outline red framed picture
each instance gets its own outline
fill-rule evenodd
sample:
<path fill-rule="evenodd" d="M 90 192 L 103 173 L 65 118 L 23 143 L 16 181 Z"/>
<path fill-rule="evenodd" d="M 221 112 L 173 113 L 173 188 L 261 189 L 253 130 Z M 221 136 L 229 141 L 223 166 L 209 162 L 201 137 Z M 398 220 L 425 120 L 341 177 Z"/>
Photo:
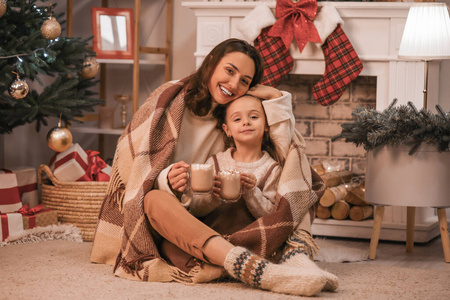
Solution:
<path fill-rule="evenodd" d="M 97 58 L 112 59 L 133 59 L 134 43 L 133 16 L 133 9 L 124 8 L 92 7 L 92 27 L 94 39 L 93 40 L 93 49 L 97 54 Z"/>

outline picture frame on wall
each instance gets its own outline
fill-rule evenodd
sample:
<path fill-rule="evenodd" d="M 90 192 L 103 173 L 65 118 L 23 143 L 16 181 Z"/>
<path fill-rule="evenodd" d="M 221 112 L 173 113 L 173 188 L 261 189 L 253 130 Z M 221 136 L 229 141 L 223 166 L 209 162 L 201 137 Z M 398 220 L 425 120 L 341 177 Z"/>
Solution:
<path fill-rule="evenodd" d="M 133 10 L 129 8 L 91 7 L 92 17 L 93 49 L 97 54 L 97 58 L 102 59 L 133 59 L 134 45 L 133 18 Z"/>

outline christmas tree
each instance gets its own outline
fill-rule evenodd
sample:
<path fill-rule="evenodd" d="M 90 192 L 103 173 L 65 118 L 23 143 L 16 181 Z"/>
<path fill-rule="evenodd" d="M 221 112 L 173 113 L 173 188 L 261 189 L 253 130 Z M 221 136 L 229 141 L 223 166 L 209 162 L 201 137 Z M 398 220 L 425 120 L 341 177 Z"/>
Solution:
<path fill-rule="evenodd" d="M 0 0 L 0 134 L 11 133 L 13 128 L 29 123 L 36 122 L 36 128 L 38 132 L 42 124 L 47 126 L 47 119 L 53 117 L 60 118 L 66 123 L 77 120 L 74 118 L 83 116 L 83 111 L 94 111 L 93 107 L 104 101 L 94 98 L 95 93 L 90 90 L 96 83 L 93 78 L 95 73 L 84 71 L 92 68 L 93 64 L 85 62 L 95 62 L 95 52 L 87 48 L 90 38 L 66 37 L 60 35 L 63 14 L 53 15 L 54 4 L 50 3 L 45 7 L 47 0 L 38 1 L 43 6 L 38 6 L 34 0 Z M 44 78 L 52 83 L 44 85 Z M 38 87 L 33 90 L 32 86 Z"/>
<path fill-rule="evenodd" d="M 415 153 L 423 143 L 434 144 L 439 152 L 446 151 L 450 151 L 450 114 L 445 112 L 439 105 L 436 105 L 437 115 L 424 108 L 419 111 L 411 101 L 406 105 L 395 106 L 397 99 L 394 100 L 387 109 L 381 112 L 371 108 L 366 108 L 358 107 L 352 112 L 353 122 L 345 122 L 341 124 L 342 132 L 338 135 L 333 137 L 332 142 L 344 138 L 346 142 L 353 143 L 357 146 L 363 145 L 366 150 L 371 150 L 377 147 L 385 145 L 398 146 L 403 145 L 410 146 L 409 154 L 411 155 Z"/>

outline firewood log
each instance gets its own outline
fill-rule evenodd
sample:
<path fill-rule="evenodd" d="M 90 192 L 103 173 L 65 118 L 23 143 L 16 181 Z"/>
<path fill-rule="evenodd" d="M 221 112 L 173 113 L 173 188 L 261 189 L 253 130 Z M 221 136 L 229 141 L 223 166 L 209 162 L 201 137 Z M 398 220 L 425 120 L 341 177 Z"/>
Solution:
<path fill-rule="evenodd" d="M 347 218 L 349 216 L 350 206 L 347 202 L 343 200 L 340 200 L 334 204 L 331 209 L 331 216 L 335 219 L 339 220 L 343 220 Z"/>
<path fill-rule="evenodd" d="M 326 173 L 326 172 L 322 164 L 319 164 L 311 166 L 314 171 L 319 175 L 322 175 Z"/>
<path fill-rule="evenodd" d="M 369 205 L 370 203 L 365 200 L 365 190 L 363 185 L 359 185 L 361 186 L 354 187 L 349 189 L 347 194 L 344 199 L 349 203 L 353 205 Z"/>
<path fill-rule="evenodd" d="M 351 220 L 359 221 L 364 220 L 372 216 L 373 214 L 373 206 L 371 205 L 366 205 L 362 206 L 352 206 L 350 209 L 350 211 L 349 216 Z"/>
<path fill-rule="evenodd" d="M 349 171 L 337 171 L 333 172 L 330 172 L 320 176 L 325 183 L 326 187 L 332 187 L 336 186 L 340 184 L 347 183 L 351 181 L 353 174 L 353 172 Z"/>
<path fill-rule="evenodd" d="M 319 204 L 317 208 L 317 210 L 316 214 L 317 218 L 323 219 L 327 219 L 331 217 L 331 208 L 329 207 L 325 207 L 320 204 Z"/>
<path fill-rule="evenodd" d="M 349 189 L 354 187 L 358 185 L 357 183 L 350 183 L 346 184 L 342 184 L 332 187 L 328 187 L 325 191 L 321 199 L 320 200 L 320 204 L 326 207 L 330 207 L 338 201 L 340 200 L 344 200 L 347 194 Z"/>

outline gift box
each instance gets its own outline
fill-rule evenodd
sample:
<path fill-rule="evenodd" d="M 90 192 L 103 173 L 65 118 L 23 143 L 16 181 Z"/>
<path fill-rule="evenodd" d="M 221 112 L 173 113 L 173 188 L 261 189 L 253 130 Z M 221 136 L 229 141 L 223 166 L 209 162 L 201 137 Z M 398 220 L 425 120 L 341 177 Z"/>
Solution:
<path fill-rule="evenodd" d="M 22 204 L 19 191 L 16 174 L 15 175 L 12 171 L 4 169 L 0 171 L 0 212 L 5 213 L 14 212 L 21 208 Z"/>
<path fill-rule="evenodd" d="M 43 227 L 56 224 L 58 223 L 58 218 L 57 211 L 50 209 L 46 209 L 43 204 L 40 204 L 34 208 L 30 208 L 29 205 L 25 205 L 18 211 L 22 216 L 22 221 L 23 229 L 31 229 L 35 227 Z"/>
<path fill-rule="evenodd" d="M 17 181 L 18 190 L 21 203 L 20 207 L 13 210 L 17 211 L 19 208 L 28 203 L 30 207 L 34 207 L 39 204 L 38 190 L 37 183 L 37 172 L 35 168 L 27 167 L 19 167 L 13 168 L 7 170 L 15 174 Z M 2 210 L 1 210 L 3 212 L 7 212 Z"/>
<path fill-rule="evenodd" d="M 2 242 L 12 234 L 17 234 L 23 231 L 23 227 L 22 214 L 14 212 L 12 213 L 1 213 L 0 216 L 1 218 L 0 239 Z"/>
<path fill-rule="evenodd" d="M 76 143 L 71 145 L 68 149 L 62 152 L 55 154 L 51 159 L 49 164 L 50 168 L 57 179 L 61 181 L 78 181 L 85 175 L 89 165 L 88 156 L 78 143 Z"/>
<path fill-rule="evenodd" d="M 100 152 L 88 150 L 84 151 L 77 143 L 72 145 L 68 149 L 60 153 L 55 154 L 50 161 L 50 168 L 57 179 L 64 182 L 77 181 L 109 181 L 110 177 L 108 172 L 110 172 L 107 164 L 98 156 Z"/>

